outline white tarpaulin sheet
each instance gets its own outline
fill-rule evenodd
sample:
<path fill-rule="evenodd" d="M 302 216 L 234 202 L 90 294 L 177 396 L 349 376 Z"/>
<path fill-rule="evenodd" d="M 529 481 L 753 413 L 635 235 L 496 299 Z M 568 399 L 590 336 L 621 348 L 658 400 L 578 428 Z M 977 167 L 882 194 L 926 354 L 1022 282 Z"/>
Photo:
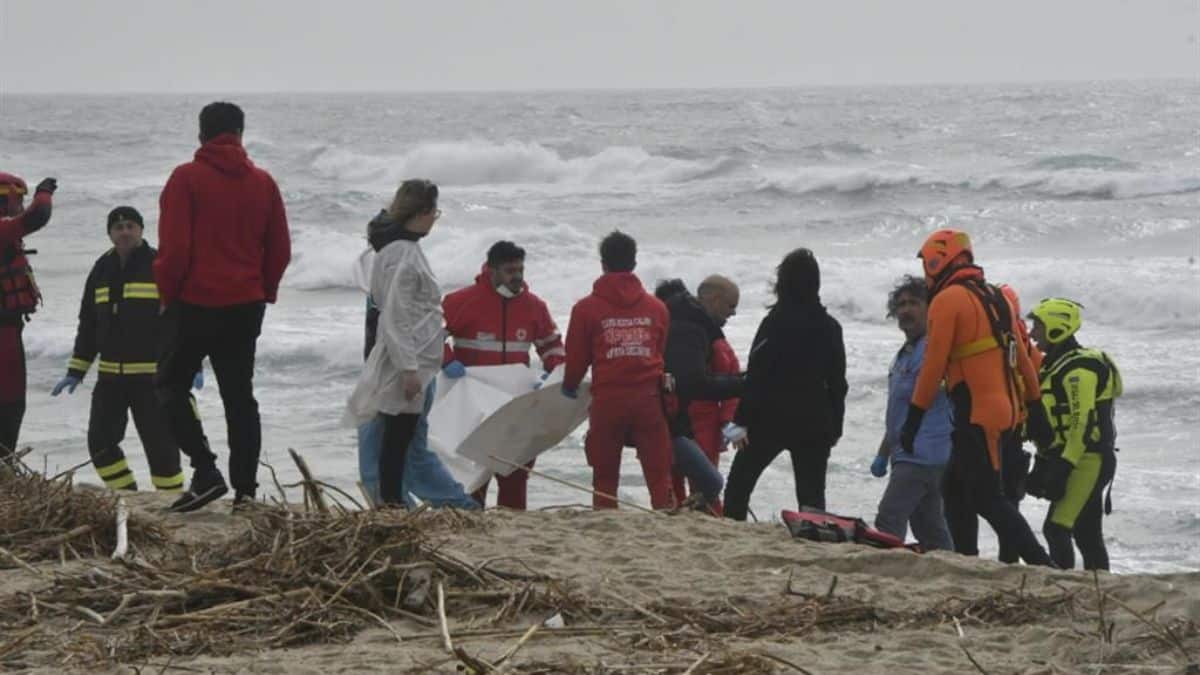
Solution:
<path fill-rule="evenodd" d="M 451 379 L 442 374 L 438 376 L 437 395 L 429 416 L 429 445 L 439 456 L 447 468 L 469 493 L 475 491 L 494 474 L 506 475 L 517 469 L 488 457 L 495 456 L 517 464 L 524 464 L 560 442 L 586 419 L 590 398 L 587 382 L 580 386 L 578 399 L 569 399 L 561 394 L 562 368 L 555 369 L 541 389 L 533 390 L 539 379 L 539 372 L 520 364 L 470 367 L 462 378 Z"/>

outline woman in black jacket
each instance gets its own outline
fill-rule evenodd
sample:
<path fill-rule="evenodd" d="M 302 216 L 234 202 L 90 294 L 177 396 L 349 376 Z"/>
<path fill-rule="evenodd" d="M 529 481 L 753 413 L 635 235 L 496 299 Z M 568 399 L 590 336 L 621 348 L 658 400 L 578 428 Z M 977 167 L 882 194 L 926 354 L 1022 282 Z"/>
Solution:
<path fill-rule="evenodd" d="M 818 263 L 811 250 L 800 248 L 789 253 L 779 265 L 773 291 L 777 300 L 757 330 L 749 357 L 746 389 L 734 419 L 736 425 L 745 429 L 726 484 L 725 516 L 738 520 L 746 519 L 750 495 L 761 474 L 785 448 L 791 455 L 798 506 L 825 509 L 826 469 L 831 450 L 842 435 L 847 390 L 845 348 L 840 324 L 829 314 L 819 300 L 820 276 Z"/>

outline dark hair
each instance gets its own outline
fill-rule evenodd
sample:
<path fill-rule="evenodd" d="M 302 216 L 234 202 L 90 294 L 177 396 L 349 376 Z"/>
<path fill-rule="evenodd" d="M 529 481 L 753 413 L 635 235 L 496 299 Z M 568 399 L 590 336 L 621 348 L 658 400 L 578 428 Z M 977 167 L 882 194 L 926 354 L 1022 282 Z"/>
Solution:
<path fill-rule="evenodd" d="M 601 261 L 607 271 L 612 272 L 632 272 L 636 265 L 637 244 L 635 240 L 628 235 L 615 229 L 601 241 L 599 248 Z"/>
<path fill-rule="evenodd" d="M 144 223 L 142 215 L 133 207 L 123 205 L 115 208 L 110 211 L 107 217 L 107 231 L 111 232 L 112 227 L 119 221 L 124 220 L 129 220 L 135 222 L 144 228 Z"/>
<path fill-rule="evenodd" d="M 894 318 L 902 295 L 909 295 L 924 302 L 928 302 L 928 291 L 926 283 L 922 278 L 912 275 L 905 275 L 899 279 L 888 296 L 887 303 L 887 318 Z"/>
<path fill-rule="evenodd" d="M 427 213 L 436 208 L 439 194 L 438 186 L 427 179 L 407 179 L 399 186 L 391 204 L 387 210 L 391 220 L 400 225 L 404 225 L 408 220 L 417 215 Z"/>
<path fill-rule="evenodd" d="M 501 240 L 492 245 L 487 252 L 487 266 L 493 268 L 497 268 L 506 263 L 517 261 L 523 261 L 526 256 L 526 251 L 522 248 L 511 241 Z"/>
<path fill-rule="evenodd" d="M 820 279 L 819 265 L 812 251 L 806 248 L 793 249 L 776 268 L 776 279 L 772 290 L 778 302 L 786 304 L 805 304 L 819 301 Z"/>
<path fill-rule="evenodd" d="M 687 294 L 688 290 L 685 284 L 681 279 L 674 278 L 660 281 L 657 285 L 654 294 L 660 300 L 665 302 L 672 298 L 682 294 Z"/>
<path fill-rule="evenodd" d="M 201 142 L 206 142 L 222 134 L 231 133 L 241 133 L 244 129 L 244 113 L 237 105 L 228 102 L 218 101 L 206 105 L 200 113 L 199 120 Z"/>

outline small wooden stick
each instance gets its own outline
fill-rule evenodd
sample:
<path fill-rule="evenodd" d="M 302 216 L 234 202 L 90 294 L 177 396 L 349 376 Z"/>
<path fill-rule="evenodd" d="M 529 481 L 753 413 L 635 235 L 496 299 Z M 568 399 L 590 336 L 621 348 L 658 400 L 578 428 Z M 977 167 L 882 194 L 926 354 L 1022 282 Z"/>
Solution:
<path fill-rule="evenodd" d="M 4 555 L 12 560 L 25 570 L 41 578 L 45 578 L 41 571 L 33 567 L 20 558 L 3 547 L 0 547 L 0 555 Z"/>
<path fill-rule="evenodd" d="M 448 653 L 455 654 L 454 648 L 449 631 L 445 610 L 445 598 L 443 584 L 439 582 L 437 588 L 437 608 L 444 647 Z"/>
<path fill-rule="evenodd" d="M 649 513 L 660 515 L 667 515 L 665 514 L 645 507 L 638 504 L 621 499 L 615 496 L 600 492 L 574 482 L 548 475 L 533 469 L 489 454 L 489 458 L 515 468 L 522 470 L 529 474 L 537 476 L 595 495 L 609 499 L 626 506 Z"/>
<path fill-rule="evenodd" d="M 313 477 L 305 460 L 293 449 L 289 447 L 288 451 L 301 474 L 305 482 L 305 492 L 309 495 L 318 511 L 324 515 L 329 515 L 329 507 L 325 500 L 321 489 Z"/>
<path fill-rule="evenodd" d="M 129 510 L 123 497 L 118 497 L 116 508 L 116 533 L 117 539 L 115 549 L 111 556 L 113 560 L 124 560 L 128 552 L 128 532 L 127 523 L 129 515 Z"/>
<path fill-rule="evenodd" d="M 704 663 L 710 658 L 711 654 L 709 653 L 704 653 L 700 658 L 691 664 L 683 674 L 684 675 L 692 675 L 696 670 L 700 666 Z"/>
<path fill-rule="evenodd" d="M 526 642 L 542 627 L 542 623 L 535 623 L 522 635 L 520 639 L 499 658 L 492 665 L 499 666 L 509 659 L 513 657 Z"/>

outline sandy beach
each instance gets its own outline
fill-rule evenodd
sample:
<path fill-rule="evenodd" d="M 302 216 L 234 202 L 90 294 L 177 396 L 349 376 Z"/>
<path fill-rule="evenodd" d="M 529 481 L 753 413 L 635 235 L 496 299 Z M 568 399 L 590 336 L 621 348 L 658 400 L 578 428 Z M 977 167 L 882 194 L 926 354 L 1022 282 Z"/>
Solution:
<path fill-rule="evenodd" d="M 742 524 L 691 513 L 597 512 L 570 506 L 528 513 L 381 512 L 322 515 L 293 503 L 233 515 L 226 500 L 189 515 L 166 514 L 164 496 L 142 493 L 128 496 L 134 562 L 115 562 L 101 524 L 74 538 L 58 536 L 59 548 L 31 545 L 14 530 L 11 499 L 0 504 L 5 530 L 0 537 L 0 669 L 30 672 L 209 672 L 320 673 L 341 672 L 686 673 L 985 672 L 989 673 L 1142 672 L 1184 673 L 1200 655 L 1200 574 L 1116 575 L 1042 570 L 956 556 L 794 541 L 779 523 Z M 97 516 L 111 505 L 111 493 L 47 482 L 21 484 L 58 511 L 41 515 L 44 531 L 72 531 L 65 517 L 81 506 Z M 304 552 L 320 539 L 330 542 L 315 559 Z M 435 588 L 444 586 L 444 632 Z M 364 609 L 375 609 L 376 619 L 349 620 Z M 381 581 L 402 567 L 413 574 Z M 396 608 L 384 625 L 378 614 Z"/>

